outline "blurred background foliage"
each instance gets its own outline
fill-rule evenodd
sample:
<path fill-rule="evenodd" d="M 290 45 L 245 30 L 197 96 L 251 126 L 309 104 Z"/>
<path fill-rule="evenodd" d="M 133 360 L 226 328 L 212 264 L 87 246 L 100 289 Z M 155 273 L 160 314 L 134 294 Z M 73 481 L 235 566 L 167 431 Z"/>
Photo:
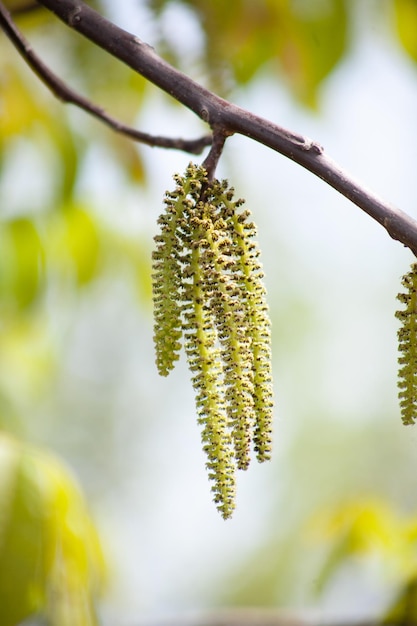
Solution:
<path fill-rule="evenodd" d="M 40 611 L 55 625 L 94 623 L 93 600 L 106 579 L 107 598 L 100 605 L 103 621 L 109 624 L 227 606 L 316 608 L 320 614 L 346 618 L 377 614 L 408 623 L 417 622 L 416 499 L 417 482 L 416 435 L 401 427 L 396 404 L 394 296 L 410 257 L 341 198 L 264 149 L 240 140 L 226 148 L 220 174 L 229 176 L 254 213 L 264 254 L 274 333 L 274 366 L 277 382 L 276 454 L 269 470 L 253 467 L 241 482 L 236 517 L 226 525 L 216 517 L 206 482 L 188 375 L 183 363 L 167 382 L 158 379 L 153 362 L 150 287 L 150 249 L 163 194 L 174 172 L 183 170 L 190 157 L 134 145 L 81 112 L 58 103 L 30 71 L 4 36 L 0 36 L 0 554 L 0 622 L 6 626 Z M 415 103 L 417 99 L 417 2 L 413 0 L 232 0 L 228 2 L 191 0 L 97 0 L 93 5 L 111 19 L 152 44 L 165 58 L 216 92 L 300 132 L 310 132 L 361 177 L 410 211 L 415 207 Z M 201 123 L 131 71 L 56 21 L 46 10 L 17 11 L 28 3 L 10 1 L 17 23 L 46 63 L 68 83 L 126 123 L 156 134 L 192 137 L 207 131 Z M 89 515 L 93 514 L 107 557 L 107 571 Z M 76 484 L 78 479 L 88 502 L 90 514 Z M 64 467 L 72 466 L 77 480 Z"/>

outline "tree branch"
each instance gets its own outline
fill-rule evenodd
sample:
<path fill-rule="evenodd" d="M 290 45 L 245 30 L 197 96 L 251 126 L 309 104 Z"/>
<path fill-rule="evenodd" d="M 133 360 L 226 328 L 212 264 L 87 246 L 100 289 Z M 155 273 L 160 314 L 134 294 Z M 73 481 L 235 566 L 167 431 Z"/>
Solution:
<path fill-rule="evenodd" d="M 316 175 L 358 206 L 385 228 L 391 237 L 403 243 L 417 256 L 417 222 L 405 213 L 380 199 L 372 192 L 366 189 L 323 153 L 323 149 L 319 144 L 249 112 L 219 97 L 197 83 L 161 59 L 149 45 L 104 18 L 81 0 L 38 0 L 41 4 L 57 15 L 62 21 L 126 64 L 187 107 L 213 128 L 222 129 L 225 135 L 237 133 L 248 137 L 284 155 Z"/>
<path fill-rule="evenodd" d="M 213 180 L 216 167 L 221 156 L 226 139 L 229 133 L 224 132 L 224 130 L 215 128 L 213 130 L 213 136 L 211 148 L 209 153 L 204 161 L 201 165 L 206 169 L 208 176 L 208 180 Z"/>
<path fill-rule="evenodd" d="M 0 2 L 0 26 L 27 63 L 35 73 L 57 98 L 66 103 L 71 103 L 97 118 L 117 132 L 135 140 L 153 147 L 160 147 L 180 150 L 194 154 L 200 154 L 205 147 L 211 144 L 212 139 L 210 134 L 194 140 L 187 140 L 179 138 L 168 138 L 144 133 L 124 124 L 108 114 L 104 110 L 73 90 L 49 69 L 36 54 L 29 43 L 14 23 L 9 13 L 5 8 L 2 2 Z"/>

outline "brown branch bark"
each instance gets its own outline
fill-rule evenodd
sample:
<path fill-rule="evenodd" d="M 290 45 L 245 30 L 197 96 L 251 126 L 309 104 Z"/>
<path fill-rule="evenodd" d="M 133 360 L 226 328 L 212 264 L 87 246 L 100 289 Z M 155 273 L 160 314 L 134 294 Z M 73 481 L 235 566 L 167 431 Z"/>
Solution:
<path fill-rule="evenodd" d="M 39 0 L 39 3 L 54 13 L 65 23 L 126 64 L 191 110 L 214 129 L 226 136 L 236 133 L 246 136 L 284 155 L 313 173 L 350 200 L 383 226 L 391 237 L 403 243 L 417 256 L 417 222 L 407 214 L 387 203 L 365 188 L 329 158 L 319 144 L 249 112 L 217 96 L 176 69 L 159 57 L 151 47 L 132 34 L 120 28 L 106 19 L 80 0 Z"/>
<path fill-rule="evenodd" d="M 159 147 L 179 150 L 199 155 L 205 147 L 210 145 L 212 140 L 211 136 L 207 135 L 194 140 L 157 136 L 142 132 L 127 125 L 109 115 L 106 111 L 72 89 L 56 75 L 47 66 L 34 51 L 29 43 L 14 23 L 10 14 L 0 1 L 0 26 L 24 59 L 34 72 L 59 100 L 73 104 L 100 120 L 115 131 L 132 139 L 153 147 Z"/>

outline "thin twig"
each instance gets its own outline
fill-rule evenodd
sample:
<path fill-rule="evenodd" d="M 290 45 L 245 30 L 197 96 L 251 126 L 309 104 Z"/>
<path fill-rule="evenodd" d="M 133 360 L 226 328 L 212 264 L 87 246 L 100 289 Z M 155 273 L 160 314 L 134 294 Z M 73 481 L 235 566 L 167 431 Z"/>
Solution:
<path fill-rule="evenodd" d="M 190 109 L 213 128 L 222 129 L 227 134 L 237 133 L 248 137 L 282 154 L 312 172 L 358 206 L 383 226 L 391 237 L 403 243 L 417 256 L 417 221 L 405 213 L 382 200 L 372 192 L 365 188 L 324 154 L 323 148 L 318 144 L 299 134 L 292 132 L 247 111 L 217 96 L 160 58 L 151 47 L 132 34 L 122 29 L 106 19 L 80 0 L 38 0 L 41 4 L 57 15 L 62 21 L 120 60 Z"/>
<path fill-rule="evenodd" d="M 211 144 L 211 136 L 207 135 L 194 140 L 187 140 L 179 138 L 171 138 L 156 136 L 139 131 L 123 123 L 109 115 L 104 110 L 73 90 L 49 69 L 33 50 L 29 43 L 14 23 L 9 12 L 5 8 L 2 2 L 0 2 L 0 26 L 21 55 L 36 74 L 58 99 L 64 102 L 73 104 L 99 119 L 114 130 L 132 139 L 154 147 L 160 147 L 180 150 L 194 154 L 200 154 L 205 147 Z"/>
<path fill-rule="evenodd" d="M 214 128 L 213 133 L 213 138 L 211 148 L 209 153 L 204 161 L 202 165 L 206 170 L 208 175 L 208 179 L 211 180 L 214 178 L 215 171 L 223 150 L 223 149 L 228 133 L 225 133 L 223 129 Z"/>

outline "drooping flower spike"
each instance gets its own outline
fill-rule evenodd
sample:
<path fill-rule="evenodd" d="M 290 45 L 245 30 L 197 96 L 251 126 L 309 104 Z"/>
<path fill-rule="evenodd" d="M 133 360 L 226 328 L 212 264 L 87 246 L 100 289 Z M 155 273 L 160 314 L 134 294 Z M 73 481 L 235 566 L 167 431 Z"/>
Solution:
<path fill-rule="evenodd" d="M 405 305 L 405 309 L 396 312 L 396 317 L 400 320 L 402 325 L 398 332 L 399 350 L 401 354 L 398 360 L 399 366 L 399 380 L 398 384 L 399 390 L 399 396 L 402 420 L 405 425 L 414 424 L 417 418 L 417 263 L 413 263 L 410 270 L 402 279 L 402 284 L 406 289 L 405 293 L 398 294 L 397 299 Z"/>
<path fill-rule="evenodd" d="M 227 181 L 209 180 L 203 168 L 190 164 L 183 177 L 175 176 L 176 189 L 165 197 L 165 213 L 159 218 L 160 234 L 155 237 L 156 249 L 153 255 L 153 288 L 155 319 L 154 335 L 157 367 L 161 375 L 167 375 L 177 360 L 182 337 L 196 395 L 198 421 L 202 428 L 203 448 L 207 456 L 207 466 L 216 504 L 224 518 L 230 517 L 234 508 L 235 484 L 235 469 L 246 469 L 249 465 L 252 444 L 259 461 L 270 459 L 272 412 L 272 392 L 270 328 L 262 270 L 259 260 L 255 225 L 248 220 L 250 212 L 239 210 L 243 200 L 233 201 L 233 189 L 229 189 Z"/>

